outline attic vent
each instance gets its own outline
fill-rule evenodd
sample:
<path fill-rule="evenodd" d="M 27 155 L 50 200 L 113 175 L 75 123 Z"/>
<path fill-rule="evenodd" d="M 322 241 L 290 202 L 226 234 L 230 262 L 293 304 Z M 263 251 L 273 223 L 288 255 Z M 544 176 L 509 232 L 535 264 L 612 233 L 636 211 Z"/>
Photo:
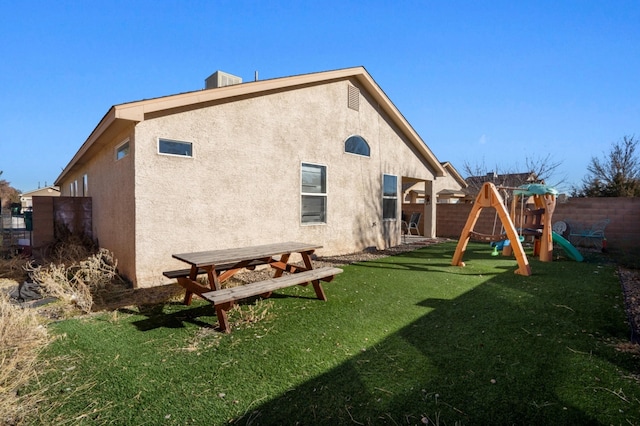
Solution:
<path fill-rule="evenodd" d="M 356 111 L 359 111 L 359 98 L 360 92 L 358 88 L 350 85 L 348 87 L 348 107 Z"/>
<path fill-rule="evenodd" d="M 217 71 L 214 73 L 205 80 L 205 89 L 209 89 L 216 88 L 238 84 L 242 83 L 242 78 L 237 76 L 232 75 L 221 71 Z"/>

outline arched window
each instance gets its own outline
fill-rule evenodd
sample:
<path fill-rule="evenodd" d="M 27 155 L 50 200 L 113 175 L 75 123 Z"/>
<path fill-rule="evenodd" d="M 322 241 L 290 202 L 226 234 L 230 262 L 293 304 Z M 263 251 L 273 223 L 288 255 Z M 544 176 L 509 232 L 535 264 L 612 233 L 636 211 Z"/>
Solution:
<path fill-rule="evenodd" d="M 370 148 L 368 144 L 362 137 L 356 135 L 348 138 L 345 142 L 345 152 L 368 157 L 370 156 Z"/>

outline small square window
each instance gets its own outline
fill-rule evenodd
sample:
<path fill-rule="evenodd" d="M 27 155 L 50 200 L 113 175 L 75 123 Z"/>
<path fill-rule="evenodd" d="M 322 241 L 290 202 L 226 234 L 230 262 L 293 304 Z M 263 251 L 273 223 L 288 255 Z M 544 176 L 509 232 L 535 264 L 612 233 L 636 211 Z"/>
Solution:
<path fill-rule="evenodd" d="M 193 144 L 189 142 L 185 142 L 166 139 L 158 139 L 158 152 L 161 154 L 173 155 L 189 157 L 193 157 Z"/>
<path fill-rule="evenodd" d="M 120 144 L 116 149 L 116 160 L 119 160 L 129 155 L 130 146 L 128 138 L 127 140 Z"/>

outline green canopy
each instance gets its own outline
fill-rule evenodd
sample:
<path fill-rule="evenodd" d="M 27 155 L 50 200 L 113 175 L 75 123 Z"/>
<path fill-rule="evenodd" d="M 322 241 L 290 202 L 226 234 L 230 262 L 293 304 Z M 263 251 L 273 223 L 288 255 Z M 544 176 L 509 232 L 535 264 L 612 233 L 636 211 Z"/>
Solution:
<path fill-rule="evenodd" d="M 557 195 L 558 191 L 553 187 L 542 184 L 525 184 L 518 187 L 518 189 L 514 190 L 514 195 L 528 196 L 537 195 L 544 195 L 546 194 Z"/>

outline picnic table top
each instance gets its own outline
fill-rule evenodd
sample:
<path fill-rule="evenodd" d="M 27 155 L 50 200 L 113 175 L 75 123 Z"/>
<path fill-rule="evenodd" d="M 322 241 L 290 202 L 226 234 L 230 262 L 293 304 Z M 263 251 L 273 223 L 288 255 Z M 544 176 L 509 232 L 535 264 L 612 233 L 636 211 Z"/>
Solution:
<path fill-rule="evenodd" d="M 262 245 L 225 249 L 195 252 L 187 253 L 173 254 L 172 257 L 197 267 L 227 263 L 240 262 L 249 260 L 258 259 L 290 253 L 299 253 L 313 251 L 323 246 L 320 245 L 289 241 L 291 242 L 286 242 Z"/>

